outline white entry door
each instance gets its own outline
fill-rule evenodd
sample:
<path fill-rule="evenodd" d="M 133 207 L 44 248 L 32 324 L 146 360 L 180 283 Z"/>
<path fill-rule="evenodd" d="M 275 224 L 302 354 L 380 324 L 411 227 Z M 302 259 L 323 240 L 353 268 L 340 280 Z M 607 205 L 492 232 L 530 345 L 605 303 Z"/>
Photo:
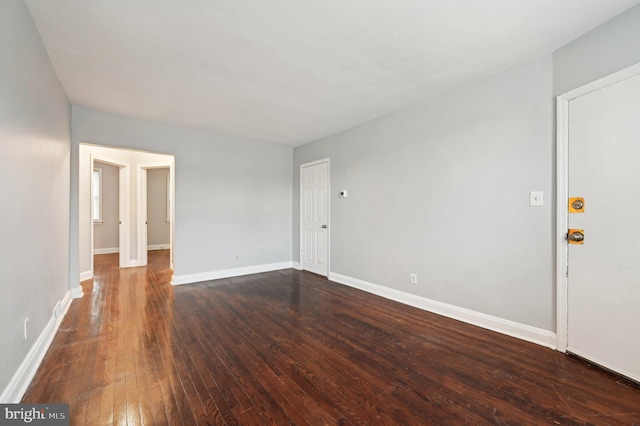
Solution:
<path fill-rule="evenodd" d="M 569 244 L 567 264 L 567 350 L 640 382 L 640 75 L 636 75 L 570 100 L 568 106 L 568 196 L 584 198 L 584 212 L 567 213 L 569 229 L 585 230 L 582 244 Z"/>
<path fill-rule="evenodd" d="M 301 248 L 302 268 L 320 275 L 328 276 L 328 189 L 329 185 L 328 162 L 324 161 L 301 166 L 301 209 L 302 235 Z"/>

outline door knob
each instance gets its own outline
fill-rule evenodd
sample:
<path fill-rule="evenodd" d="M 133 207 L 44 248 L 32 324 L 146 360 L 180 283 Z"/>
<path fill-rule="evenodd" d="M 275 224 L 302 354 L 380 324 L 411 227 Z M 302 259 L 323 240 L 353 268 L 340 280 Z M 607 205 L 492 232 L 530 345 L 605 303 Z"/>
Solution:
<path fill-rule="evenodd" d="M 566 237 L 567 241 L 571 243 L 582 243 L 584 240 L 584 234 L 582 230 L 569 230 Z"/>
<path fill-rule="evenodd" d="M 325 225 L 324 223 L 321 227 L 321 228 L 326 229 L 327 227 L 326 223 Z"/>

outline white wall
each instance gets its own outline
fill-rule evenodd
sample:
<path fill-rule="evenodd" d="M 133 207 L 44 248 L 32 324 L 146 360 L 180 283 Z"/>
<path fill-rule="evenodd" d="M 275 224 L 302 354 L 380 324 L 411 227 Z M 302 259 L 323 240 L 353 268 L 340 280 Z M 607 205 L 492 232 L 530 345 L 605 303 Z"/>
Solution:
<path fill-rule="evenodd" d="M 167 219 L 167 197 L 168 193 L 167 189 L 169 170 L 168 168 L 160 168 L 158 169 L 149 169 L 147 172 L 147 219 L 148 223 L 147 230 L 147 242 L 148 246 L 158 248 L 165 248 L 169 246 L 170 238 L 170 224 Z"/>
<path fill-rule="evenodd" d="M 53 70 L 43 45 L 24 2 L 19 0 L 2 0 L 0 4 L 0 158 L 0 265 L 0 337 L 0 402 L 14 401 L 21 396 L 21 386 L 28 384 L 29 371 L 19 370 L 19 366 L 36 367 L 26 356 L 39 348 L 46 350 L 46 345 L 33 345 L 46 330 L 55 331 L 51 326 L 54 305 L 68 294 L 69 234 L 69 166 L 70 144 L 70 109 L 65 93 Z M 30 337 L 26 342 L 23 338 L 23 324 L 26 317 L 30 317 Z"/>
<path fill-rule="evenodd" d="M 552 62 L 548 56 L 508 70 L 476 84 L 297 149 L 294 153 L 294 197 L 293 258 L 299 259 L 299 164 L 331 157 L 331 248 L 330 269 L 333 273 L 548 331 L 555 330 L 555 306 L 552 259 L 553 241 L 553 141 Z M 529 192 L 533 190 L 544 191 L 546 201 L 543 207 L 529 207 Z M 409 284 L 409 273 L 418 273 L 419 285 Z M 348 190 L 348 198 L 338 198 L 338 190 Z"/>
<path fill-rule="evenodd" d="M 94 167 L 102 170 L 102 222 L 94 222 L 94 248 L 98 253 L 109 252 L 118 252 L 119 244 L 119 167 L 105 163 L 95 162 Z"/>
<path fill-rule="evenodd" d="M 79 107 L 73 107 L 72 157 L 78 155 L 80 142 L 159 152 L 175 155 L 175 201 L 174 280 L 184 282 L 221 271 L 291 262 L 291 203 L 292 149 L 275 145 L 227 138 L 212 134 L 160 123 L 151 122 Z M 72 159 L 72 177 L 71 228 L 78 228 L 78 163 Z M 79 246 L 75 246 L 72 234 L 71 257 L 79 256 Z M 233 260 L 236 253 L 240 255 L 240 261 Z"/>

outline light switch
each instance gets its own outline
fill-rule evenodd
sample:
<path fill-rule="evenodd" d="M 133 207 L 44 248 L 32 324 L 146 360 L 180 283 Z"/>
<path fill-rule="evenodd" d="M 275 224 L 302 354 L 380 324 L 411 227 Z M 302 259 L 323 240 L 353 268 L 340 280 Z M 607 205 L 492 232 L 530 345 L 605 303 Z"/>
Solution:
<path fill-rule="evenodd" d="M 530 197 L 529 202 L 530 206 L 534 207 L 543 206 L 543 191 L 534 191 L 530 192 Z"/>

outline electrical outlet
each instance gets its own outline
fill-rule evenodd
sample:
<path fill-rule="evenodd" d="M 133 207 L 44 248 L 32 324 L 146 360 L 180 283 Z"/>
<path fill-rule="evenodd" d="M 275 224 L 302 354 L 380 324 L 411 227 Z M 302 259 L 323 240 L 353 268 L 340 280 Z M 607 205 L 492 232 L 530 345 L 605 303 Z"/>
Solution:
<path fill-rule="evenodd" d="M 240 256 L 239 254 L 235 254 L 234 259 L 235 261 L 239 261 L 240 260 Z"/>
<path fill-rule="evenodd" d="M 24 322 L 24 339 L 25 341 L 28 340 L 29 334 L 29 318 L 27 317 Z"/>
<path fill-rule="evenodd" d="M 418 278 L 416 273 L 410 273 L 410 283 L 413 284 L 418 284 Z"/>

